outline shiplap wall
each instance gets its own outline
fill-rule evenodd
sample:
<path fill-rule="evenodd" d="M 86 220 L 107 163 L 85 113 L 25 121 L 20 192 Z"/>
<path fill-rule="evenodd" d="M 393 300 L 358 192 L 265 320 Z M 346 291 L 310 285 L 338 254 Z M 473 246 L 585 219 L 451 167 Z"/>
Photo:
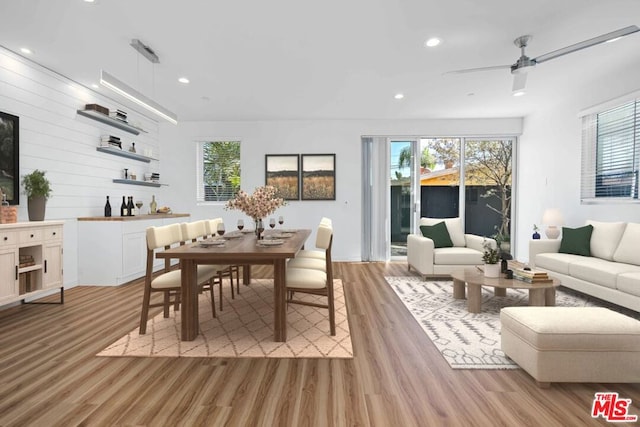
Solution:
<path fill-rule="evenodd" d="M 160 161 L 146 163 L 96 151 L 101 135 L 110 134 L 121 137 L 125 151 L 134 141 L 138 153 L 143 154 L 145 149 L 151 149 L 156 160 L 161 157 L 157 122 L 136 111 L 45 68 L 10 51 L 0 47 L 0 110 L 20 117 L 20 177 L 36 169 L 45 170 L 52 187 L 52 197 L 47 201 L 46 220 L 65 220 L 64 235 L 64 282 L 67 287 L 77 285 L 78 269 L 78 239 L 90 239 L 91 236 L 78 236 L 77 217 L 102 216 L 106 195 L 110 196 L 113 213 L 118 216 L 122 196 L 131 196 L 144 202 L 143 210 L 148 209 L 152 194 L 161 199 L 163 188 L 147 187 L 112 183 L 113 179 L 122 177 L 124 167 L 137 173 L 138 179 L 142 179 L 144 172 L 160 172 Z M 97 103 L 111 109 L 119 108 L 127 112 L 130 122 L 148 131 L 137 136 L 77 114 L 87 103 Z M 28 221 L 26 197 L 21 189 L 18 211 L 19 222 Z"/>

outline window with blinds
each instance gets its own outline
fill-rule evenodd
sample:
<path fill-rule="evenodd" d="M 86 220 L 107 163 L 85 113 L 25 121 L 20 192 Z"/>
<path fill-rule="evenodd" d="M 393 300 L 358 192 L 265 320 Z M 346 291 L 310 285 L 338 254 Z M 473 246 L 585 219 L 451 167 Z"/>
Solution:
<path fill-rule="evenodd" d="M 234 197 L 240 189 L 240 141 L 215 141 L 199 142 L 197 148 L 197 202 L 207 202 L 226 201 Z"/>
<path fill-rule="evenodd" d="M 640 150 L 640 101 L 634 100 L 607 110 L 583 116 L 581 202 L 586 203 L 620 201 L 638 202 L 639 188 Z"/>

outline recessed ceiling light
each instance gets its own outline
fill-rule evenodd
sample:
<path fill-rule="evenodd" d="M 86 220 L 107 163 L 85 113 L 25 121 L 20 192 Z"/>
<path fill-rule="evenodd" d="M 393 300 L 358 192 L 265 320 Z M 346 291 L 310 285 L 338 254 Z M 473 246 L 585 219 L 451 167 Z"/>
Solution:
<path fill-rule="evenodd" d="M 94 0 L 84 0 L 85 2 L 89 3 L 93 3 L 96 1 Z"/>
<path fill-rule="evenodd" d="M 99 89 L 99 85 L 94 83 L 90 85 L 92 86 L 91 87 L 95 89 Z"/>
<path fill-rule="evenodd" d="M 398 93 L 393 97 L 398 100 L 399 100 L 404 98 L 404 94 L 400 93 Z"/>
<path fill-rule="evenodd" d="M 441 43 L 441 39 L 437 38 L 438 37 L 434 37 L 429 39 L 425 42 L 425 46 L 428 47 L 433 47 L 437 46 Z"/>
<path fill-rule="evenodd" d="M 526 94 L 526 91 L 522 90 L 518 90 L 520 91 L 516 91 L 511 94 L 515 97 L 517 97 L 522 96 Z"/>
<path fill-rule="evenodd" d="M 33 51 L 31 49 L 24 47 L 20 49 L 22 53 L 27 54 L 29 55 L 33 53 Z"/>
<path fill-rule="evenodd" d="M 189 79 L 185 77 L 180 77 L 178 80 L 180 83 L 187 84 L 189 83 Z"/>

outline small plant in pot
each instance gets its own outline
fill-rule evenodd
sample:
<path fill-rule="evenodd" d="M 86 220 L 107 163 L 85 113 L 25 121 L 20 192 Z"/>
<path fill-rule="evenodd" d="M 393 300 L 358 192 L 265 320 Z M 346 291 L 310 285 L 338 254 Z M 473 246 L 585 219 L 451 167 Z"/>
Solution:
<path fill-rule="evenodd" d="M 498 264 L 500 260 L 500 255 L 498 249 L 488 241 L 486 239 L 483 245 L 484 250 L 482 258 L 485 264 L 484 267 L 484 275 L 487 277 L 499 277 L 500 271 L 500 265 Z"/>
<path fill-rule="evenodd" d="M 28 215 L 30 221 L 44 221 L 46 202 L 51 194 L 51 188 L 50 183 L 45 176 L 45 172 L 36 169 L 31 173 L 23 176 L 22 184 L 23 184 L 28 200 Z"/>
<path fill-rule="evenodd" d="M 533 228 L 534 233 L 533 231 L 532 239 L 536 240 L 540 239 L 539 229 L 537 225 L 535 224 L 534 223 Z"/>

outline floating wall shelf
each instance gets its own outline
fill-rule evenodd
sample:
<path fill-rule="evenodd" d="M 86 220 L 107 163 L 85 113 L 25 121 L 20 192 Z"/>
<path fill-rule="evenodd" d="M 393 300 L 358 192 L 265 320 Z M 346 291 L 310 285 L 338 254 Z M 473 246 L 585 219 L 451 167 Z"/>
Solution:
<path fill-rule="evenodd" d="M 116 183 L 144 186 L 155 187 L 159 187 L 163 184 L 146 181 L 137 180 L 121 179 L 113 179 L 113 182 Z"/>
<path fill-rule="evenodd" d="M 127 158 L 144 162 L 148 163 L 152 160 L 158 160 L 156 159 L 152 158 L 135 153 L 123 150 L 118 148 L 112 147 L 96 147 L 97 151 L 110 154 Z"/>
<path fill-rule="evenodd" d="M 89 118 L 109 125 L 119 129 L 133 134 L 138 136 L 142 132 L 146 132 L 146 131 L 128 124 L 119 120 L 111 118 L 107 115 L 94 110 L 77 110 L 78 114 Z"/>

